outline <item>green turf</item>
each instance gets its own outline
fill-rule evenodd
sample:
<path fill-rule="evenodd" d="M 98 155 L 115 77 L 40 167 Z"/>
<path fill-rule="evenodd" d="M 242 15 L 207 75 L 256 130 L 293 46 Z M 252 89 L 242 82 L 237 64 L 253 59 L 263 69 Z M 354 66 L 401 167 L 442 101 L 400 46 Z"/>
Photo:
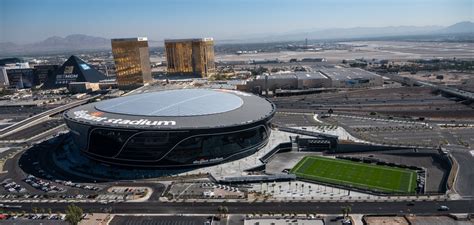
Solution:
<path fill-rule="evenodd" d="M 348 186 L 382 192 L 397 193 L 415 193 L 417 173 L 413 170 L 387 166 L 369 164 L 360 162 L 355 162 L 347 160 L 315 156 L 306 156 L 296 166 L 292 168 L 290 172 L 301 178 L 333 184 Z"/>

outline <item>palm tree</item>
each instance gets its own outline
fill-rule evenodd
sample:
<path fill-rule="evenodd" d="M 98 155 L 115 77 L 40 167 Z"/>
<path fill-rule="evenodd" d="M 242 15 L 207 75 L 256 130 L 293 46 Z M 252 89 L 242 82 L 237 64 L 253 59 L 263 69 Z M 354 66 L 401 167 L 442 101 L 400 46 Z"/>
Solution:
<path fill-rule="evenodd" d="M 348 217 L 351 211 L 351 207 L 350 206 L 346 206 L 342 208 L 343 217 L 346 218 L 344 217 Z"/>
<path fill-rule="evenodd" d="M 219 206 L 218 207 L 219 217 L 224 217 L 222 216 L 224 207 L 221 205 Z"/>
<path fill-rule="evenodd" d="M 227 206 L 225 206 L 222 208 L 222 212 L 224 215 L 224 217 L 227 217 L 227 215 L 229 212 L 229 210 Z"/>

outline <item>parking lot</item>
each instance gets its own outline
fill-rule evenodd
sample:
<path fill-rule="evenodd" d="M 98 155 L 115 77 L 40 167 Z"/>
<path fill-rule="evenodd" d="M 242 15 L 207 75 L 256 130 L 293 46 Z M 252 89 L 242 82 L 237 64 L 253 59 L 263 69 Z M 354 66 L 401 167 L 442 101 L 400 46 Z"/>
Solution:
<path fill-rule="evenodd" d="M 15 224 L 13 225 L 19 224 L 17 225 L 24 224 L 30 224 L 53 225 L 65 225 L 69 224 L 65 221 L 64 222 L 65 216 L 65 214 L 54 213 L 50 212 L 51 213 L 20 213 L 4 214 L 0 214 L 2 218 L 1 220 L 0 218 L 0 224 Z"/>
<path fill-rule="evenodd" d="M 210 223 L 214 218 L 204 216 L 116 216 L 108 223 L 111 225 L 197 225 L 212 224 Z"/>
<path fill-rule="evenodd" d="M 274 117 L 273 119 L 273 123 L 277 125 L 289 127 L 302 126 L 311 126 L 322 125 L 313 119 L 314 114 L 310 113 L 301 113 L 281 112 L 277 112 Z"/>
<path fill-rule="evenodd" d="M 177 183 L 173 183 L 170 188 L 166 195 L 168 198 L 177 199 L 187 199 L 191 198 L 198 199 L 231 199 L 246 198 L 246 189 L 241 188 L 227 185 L 216 184 L 209 182 L 179 182 Z"/>
<path fill-rule="evenodd" d="M 438 129 L 435 129 L 431 124 L 420 122 L 406 121 L 402 120 L 384 119 L 357 116 L 337 115 L 333 115 L 322 119 L 324 121 L 344 127 L 347 131 L 357 137 L 370 142 L 392 145 L 404 145 L 426 147 L 436 147 L 442 144 L 447 144 L 447 140 Z"/>
<path fill-rule="evenodd" d="M 472 127 L 462 127 L 458 128 L 450 128 L 444 129 L 451 133 L 454 138 L 456 139 L 457 143 L 457 144 L 462 145 L 467 147 L 471 147 L 474 146 L 474 128 Z"/>
<path fill-rule="evenodd" d="M 356 115 L 368 115 L 373 112 L 381 115 L 399 117 L 416 117 L 444 119 L 473 119 L 472 110 L 470 106 L 449 99 L 439 94 L 434 94 L 430 88 L 422 87 L 399 87 L 395 88 L 361 89 L 346 90 L 335 92 L 326 92 L 314 94 L 281 97 L 277 97 L 270 99 L 276 104 L 278 111 L 293 112 L 318 113 L 323 113 L 331 109 L 336 113 L 340 113 Z"/>

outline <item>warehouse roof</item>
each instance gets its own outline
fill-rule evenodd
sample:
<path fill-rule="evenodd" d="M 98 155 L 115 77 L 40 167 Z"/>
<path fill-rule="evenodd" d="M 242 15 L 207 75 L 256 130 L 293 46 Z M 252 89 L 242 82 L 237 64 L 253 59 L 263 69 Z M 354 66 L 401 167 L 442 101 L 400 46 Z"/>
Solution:
<path fill-rule="evenodd" d="M 378 77 L 380 76 L 376 74 L 359 68 L 323 68 L 325 69 L 320 69 L 320 72 L 328 77 L 332 80 L 344 80 L 363 79 L 368 79 Z"/>

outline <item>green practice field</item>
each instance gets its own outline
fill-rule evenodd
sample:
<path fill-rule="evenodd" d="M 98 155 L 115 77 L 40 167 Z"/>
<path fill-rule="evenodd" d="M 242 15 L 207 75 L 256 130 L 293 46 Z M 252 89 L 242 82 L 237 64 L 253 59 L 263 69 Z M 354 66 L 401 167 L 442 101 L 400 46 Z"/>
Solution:
<path fill-rule="evenodd" d="M 417 175 L 415 171 L 408 169 L 363 163 L 340 159 L 334 159 L 325 157 L 313 156 L 306 156 L 289 172 L 294 174 L 299 178 L 307 179 L 327 183 L 353 187 L 381 192 L 396 193 L 415 193 Z"/>

